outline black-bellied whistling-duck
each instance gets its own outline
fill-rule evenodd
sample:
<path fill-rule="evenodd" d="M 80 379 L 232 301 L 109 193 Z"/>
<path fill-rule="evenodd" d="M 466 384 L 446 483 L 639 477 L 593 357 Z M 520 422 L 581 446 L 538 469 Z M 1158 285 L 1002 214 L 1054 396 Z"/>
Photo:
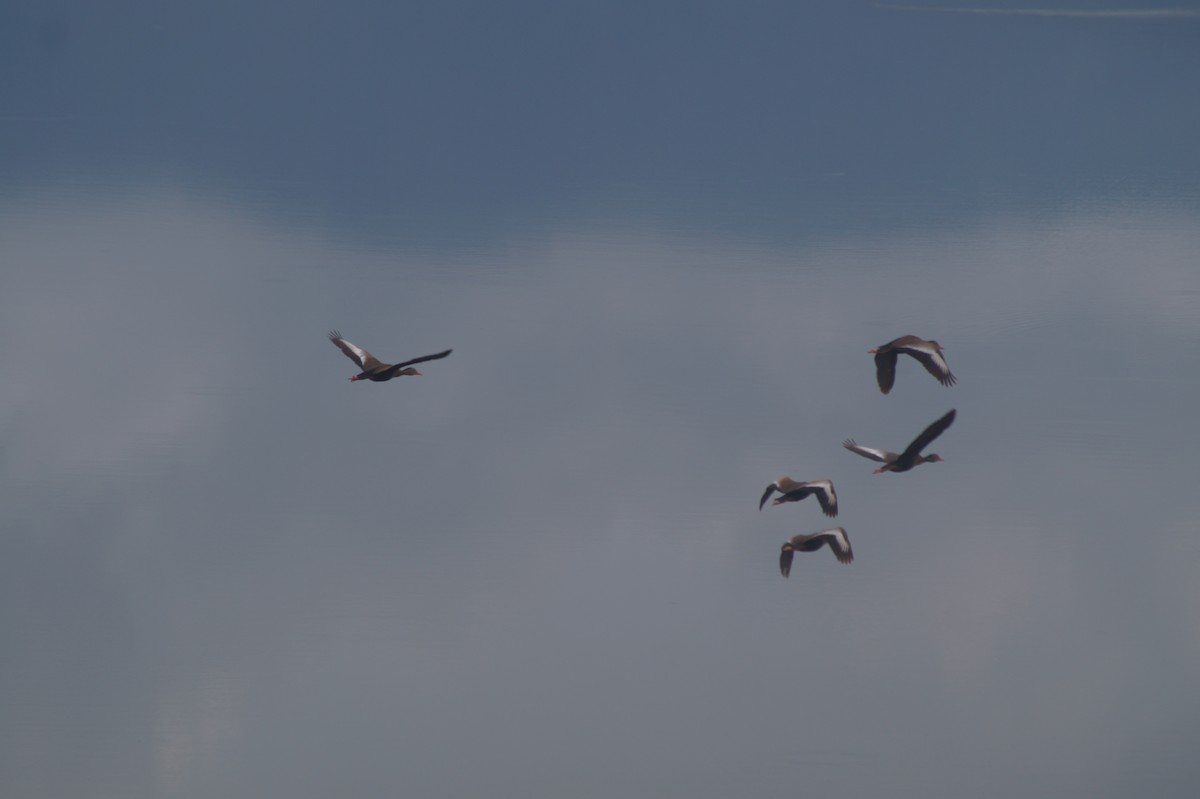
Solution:
<path fill-rule="evenodd" d="M 814 534 L 797 534 L 783 544 L 780 553 L 779 564 L 781 573 L 786 579 L 789 575 L 795 552 L 813 552 L 828 544 L 839 562 L 849 565 L 853 560 L 853 552 L 846 531 L 840 527 L 828 529 Z"/>
<path fill-rule="evenodd" d="M 901 454 L 884 450 L 859 446 L 851 438 L 844 441 L 843 446 L 849 450 L 867 458 L 881 462 L 885 464 L 873 471 L 877 473 L 890 471 L 899 472 L 907 471 L 919 464 L 930 462 L 940 462 L 944 460 L 940 455 L 932 454 L 921 456 L 920 452 L 947 429 L 955 420 L 956 410 L 952 409 L 925 429 Z"/>
<path fill-rule="evenodd" d="M 926 340 L 910 335 L 906 335 L 868 351 L 875 356 L 877 382 L 882 393 L 887 394 L 893 387 L 895 380 L 895 371 L 898 355 L 902 353 L 909 355 L 918 360 L 943 386 L 950 386 L 957 382 L 941 353 L 944 347 L 934 340 Z"/>
<path fill-rule="evenodd" d="M 769 497 L 777 491 L 782 495 L 773 501 L 771 505 L 777 505 L 788 502 L 796 502 L 815 494 L 823 511 L 827 516 L 836 517 L 838 512 L 836 495 L 832 482 L 828 479 L 803 482 L 799 482 L 784 476 L 768 486 L 761 498 L 759 506 L 760 511 Z"/>
<path fill-rule="evenodd" d="M 357 364 L 362 371 L 358 374 L 351 377 L 349 381 L 370 380 L 376 382 L 383 382 L 402 375 L 421 375 L 420 371 L 411 366 L 415 364 L 444 358 L 451 354 L 451 349 L 438 353 L 415 358 L 398 364 L 390 364 L 382 363 L 364 349 L 344 339 L 337 330 L 329 332 L 329 338 L 343 353 Z"/>

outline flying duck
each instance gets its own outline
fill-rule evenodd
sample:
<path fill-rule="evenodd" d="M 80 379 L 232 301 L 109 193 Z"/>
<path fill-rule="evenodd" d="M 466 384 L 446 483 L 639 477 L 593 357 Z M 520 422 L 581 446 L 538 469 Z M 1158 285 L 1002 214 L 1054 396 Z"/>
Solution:
<path fill-rule="evenodd" d="M 782 544 L 779 560 L 780 572 L 786 579 L 789 575 L 795 551 L 812 552 L 828 545 L 839 562 L 846 564 L 853 563 L 853 552 L 845 528 L 838 527 L 811 534 L 798 534 Z"/>
<path fill-rule="evenodd" d="M 794 502 L 802 500 L 811 495 L 816 495 L 822 509 L 827 516 L 836 517 L 838 512 L 836 494 L 832 482 L 828 479 L 803 482 L 794 481 L 785 475 L 769 485 L 760 499 L 759 508 L 760 512 L 767 500 L 777 490 L 781 495 L 772 502 L 773 506 L 788 502 Z"/>
<path fill-rule="evenodd" d="M 411 366 L 415 364 L 444 358 L 451 354 L 451 349 L 438 353 L 415 358 L 398 364 L 390 364 L 382 363 L 364 349 L 344 339 L 337 330 L 329 332 L 329 339 L 335 345 L 348 357 L 358 365 L 362 371 L 357 375 L 350 377 L 350 381 L 369 380 L 376 382 L 383 382 L 402 375 L 421 375 L 420 371 Z"/>
<path fill-rule="evenodd" d="M 944 347 L 934 340 L 925 340 L 912 335 L 906 335 L 868 351 L 875 356 L 877 382 L 882 393 L 886 395 L 892 389 L 895 379 L 895 371 L 898 355 L 902 353 L 909 355 L 918 360 L 943 386 L 950 386 L 957 382 L 941 353 Z"/>
<path fill-rule="evenodd" d="M 955 420 L 956 410 L 952 409 L 925 429 L 901 454 L 884 450 L 857 445 L 853 439 L 848 439 L 842 443 L 844 447 L 857 454 L 885 464 L 872 472 L 877 473 L 890 471 L 899 472 L 907 471 L 919 464 L 930 462 L 940 462 L 945 459 L 936 454 L 920 455 L 921 451 L 946 430 Z"/>

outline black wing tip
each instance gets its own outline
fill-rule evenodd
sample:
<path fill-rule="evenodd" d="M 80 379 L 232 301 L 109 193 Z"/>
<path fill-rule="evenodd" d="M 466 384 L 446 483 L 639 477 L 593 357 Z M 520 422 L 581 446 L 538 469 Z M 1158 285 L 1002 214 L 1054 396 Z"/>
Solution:
<path fill-rule="evenodd" d="M 762 496 L 761 496 L 758 508 L 760 512 L 767 501 L 777 488 L 775 483 L 768 484 L 768 486 Z"/>
<path fill-rule="evenodd" d="M 857 445 L 854 439 L 848 438 L 843 441 L 841 445 L 845 448 L 850 449 Z"/>
<path fill-rule="evenodd" d="M 955 420 L 957 415 L 957 410 L 952 408 L 936 420 L 929 425 L 926 432 L 932 431 L 936 431 L 934 438 L 941 435 Z"/>
<path fill-rule="evenodd" d="M 332 341 L 336 341 L 342 338 L 342 334 L 338 330 L 334 329 L 329 331 L 328 338 Z"/>
<path fill-rule="evenodd" d="M 449 356 L 453 351 L 453 349 L 447 349 L 447 350 L 418 358 L 406 363 L 416 363 L 425 362 L 442 359 Z"/>
<path fill-rule="evenodd" d="M 781 548 L 779 563 L 780 571 L 781 575 L 785 578 L 789 577 L 793 558 L 794 556 L 794 551 L 789 542 L 785 542 Z"/>
<path fill-rule="evenodd" d="M 829 490 L 819 489 L 817 497 L 822 510 L 827 516 L 833 518 L 837 516 L 838 512 L 838 505 L 836 496 L 831 479 L 829 482 L 830 486 Z"/>
<path fill-rule="evenodd" d="M 846 564 L 852 563 L 854 559 L 853 549 L 847 532 L 844 527 L 839 527 L 840 537 L 846 542 L 846 550 L 842 551 L 835 548 L 835 552 L 839 561 Z"/>

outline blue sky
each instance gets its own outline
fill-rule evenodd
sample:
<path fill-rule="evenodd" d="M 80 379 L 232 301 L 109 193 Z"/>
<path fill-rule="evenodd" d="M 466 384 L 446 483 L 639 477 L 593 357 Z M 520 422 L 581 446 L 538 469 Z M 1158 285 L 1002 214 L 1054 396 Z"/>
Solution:
<path fill-rule="evenodd" d="M 955 218 L 1014 208 L 1049 197 L 1068 204 L 1120 191 L 1135 176 L 1153 175 L 1165 192 L 1188 193 L 1200 174 L 1194 142 L 1200 133 L 1193 78 L 1200 63 L 1200 19 L 1060 18 L 901 11 L 866 3 L 519 3 L 212 4 L 189 6 L 16 2 L 0 10 L 3 167 L 10 180 L 35 183 L 49 172 L 76 180 L 180 179 L 219 192 L 253 192 L 291 212 L 362 227 L 362 216 L 390 213 L 408 236 L 423 230 L 452 231 L 464 217 L 485 230 L 534 219 L 670 214 L 672 224 L 719 224 L 779 236 L 816 235 L 846 226 L 845 203 L 854 205 L 864 226 L 902 222 L 924 214 L 904 207 L 942 199 Z"/>

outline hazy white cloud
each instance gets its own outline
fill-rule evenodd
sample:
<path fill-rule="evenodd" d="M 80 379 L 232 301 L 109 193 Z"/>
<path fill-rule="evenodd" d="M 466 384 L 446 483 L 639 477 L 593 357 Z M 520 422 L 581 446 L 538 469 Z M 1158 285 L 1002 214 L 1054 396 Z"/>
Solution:
<path fill-rule="evenodd" d="M 124 667 L 153 686 L 126 688 L 135 707 L 125 768 L 153 773 L 157 787 L 183 796 L 226 785 L 214 773 L 264 786 L 297 755 L 329 748 L 343 767 L 386 740 L 404 744 L 387 763 L 468 794 L 487 784 L 573 784 L 566 767 L 582 768 L 593 796 L 626 778 L 688 795 L 722 794 L 744 769 L 766 783 L 791 777 L 792 761 L 873 763 L 853 784 L 867 794 L 902 776 L 942 789 L 990 768 L 978 752 L 1004 751 L 1009 763 L 1032 765 L 1069 739 L 1047 784 L 1087 791 L 1080 767 L 1120 752 L 1153 726 L 1147 652 L 1170 652 L 1156 685 L 1188 685 L 1200 648 L 1196 623 L 1177 609 L 1195 594 L 1186 564 L 1196 509 L 1186 489 L 1184 453 L 1150 444 L 1176 436 L 1197 378 L 1142 384 L 1176 374 L 1178 352 L 1200 333 L 1185 299 L 1200 288 L 1197 224 L 1189 214 L 1106 212 L 778 248 L 641 230 L 572 230 L 489 250 L 454 252 L 359 250 L 165 192 L 59 202 L 5 221 L 5 337 L 40 342 L 45 359 L 8 349 L 0 408 L 21 427 L 9 435 L 7 507 L 23 508 L 7 537 L 10 564 L 26 558 L 17 586 L 52 585 L 143 644 Z M 829 522 L 809 507 L 754 509 L 763 484 L 783 473 L 834 478 L 858 559 L 846 568 L 820 552 L 799 560 L 787 582 L 776 574 L 779 542 Z M 961 384 L 947 391 L 906 363 L 891 397 L 877 393 L 867 348 L 906 332 L 941 338 Z M 896 448 L 949 406 L 961 416 L 938 447 L 950 460 L 906 475 L 880 475 L 838 446 L 844 437 Z M 454 346 L 455 354 L 419 379 L 376 386 L 347 383 L 352 365 L 323 338 L 332 325 L 384 358 Z M 66 610 L 21 621 L 10 609 L 6 624 L 23 657 L 9 679 L 37 694 L 35 640 L 73 627 Z M 724 777 L 703 766 L 729 739 L 712 727 L 719 719 L 747 736 Z M 944 782 L 910 772 L 932 741 L 955 756 Z M 288 778 L 300 795 L 327 795 L 338 780 L 333 772 Z M 42 711 L 67 725 L 87 678 Z M 59 531 L 64 551 L 35 559 L 46 525 Z M 460 767 L 462 750 L 488 752 L 489 775 Z M 1154 528 L 1160 546 L 1144 550 L 1128 541 L 1138 527 Z M 79 513 L 86 486 L 112 513 Z M 62 631 L 57 646 L 76 659 L 88 650 Z M 1113 599 L 1112 580 L 1154 588 Z M 609 753 L 605 765 L 578 763 L 579 749 Z M 830 690 L 797 690 L 808 674 L 830 682 Z M 72 572 L 68 551 L 91 553 Z M 1020 787 L 1011 775 L 988 796 Z"/>

